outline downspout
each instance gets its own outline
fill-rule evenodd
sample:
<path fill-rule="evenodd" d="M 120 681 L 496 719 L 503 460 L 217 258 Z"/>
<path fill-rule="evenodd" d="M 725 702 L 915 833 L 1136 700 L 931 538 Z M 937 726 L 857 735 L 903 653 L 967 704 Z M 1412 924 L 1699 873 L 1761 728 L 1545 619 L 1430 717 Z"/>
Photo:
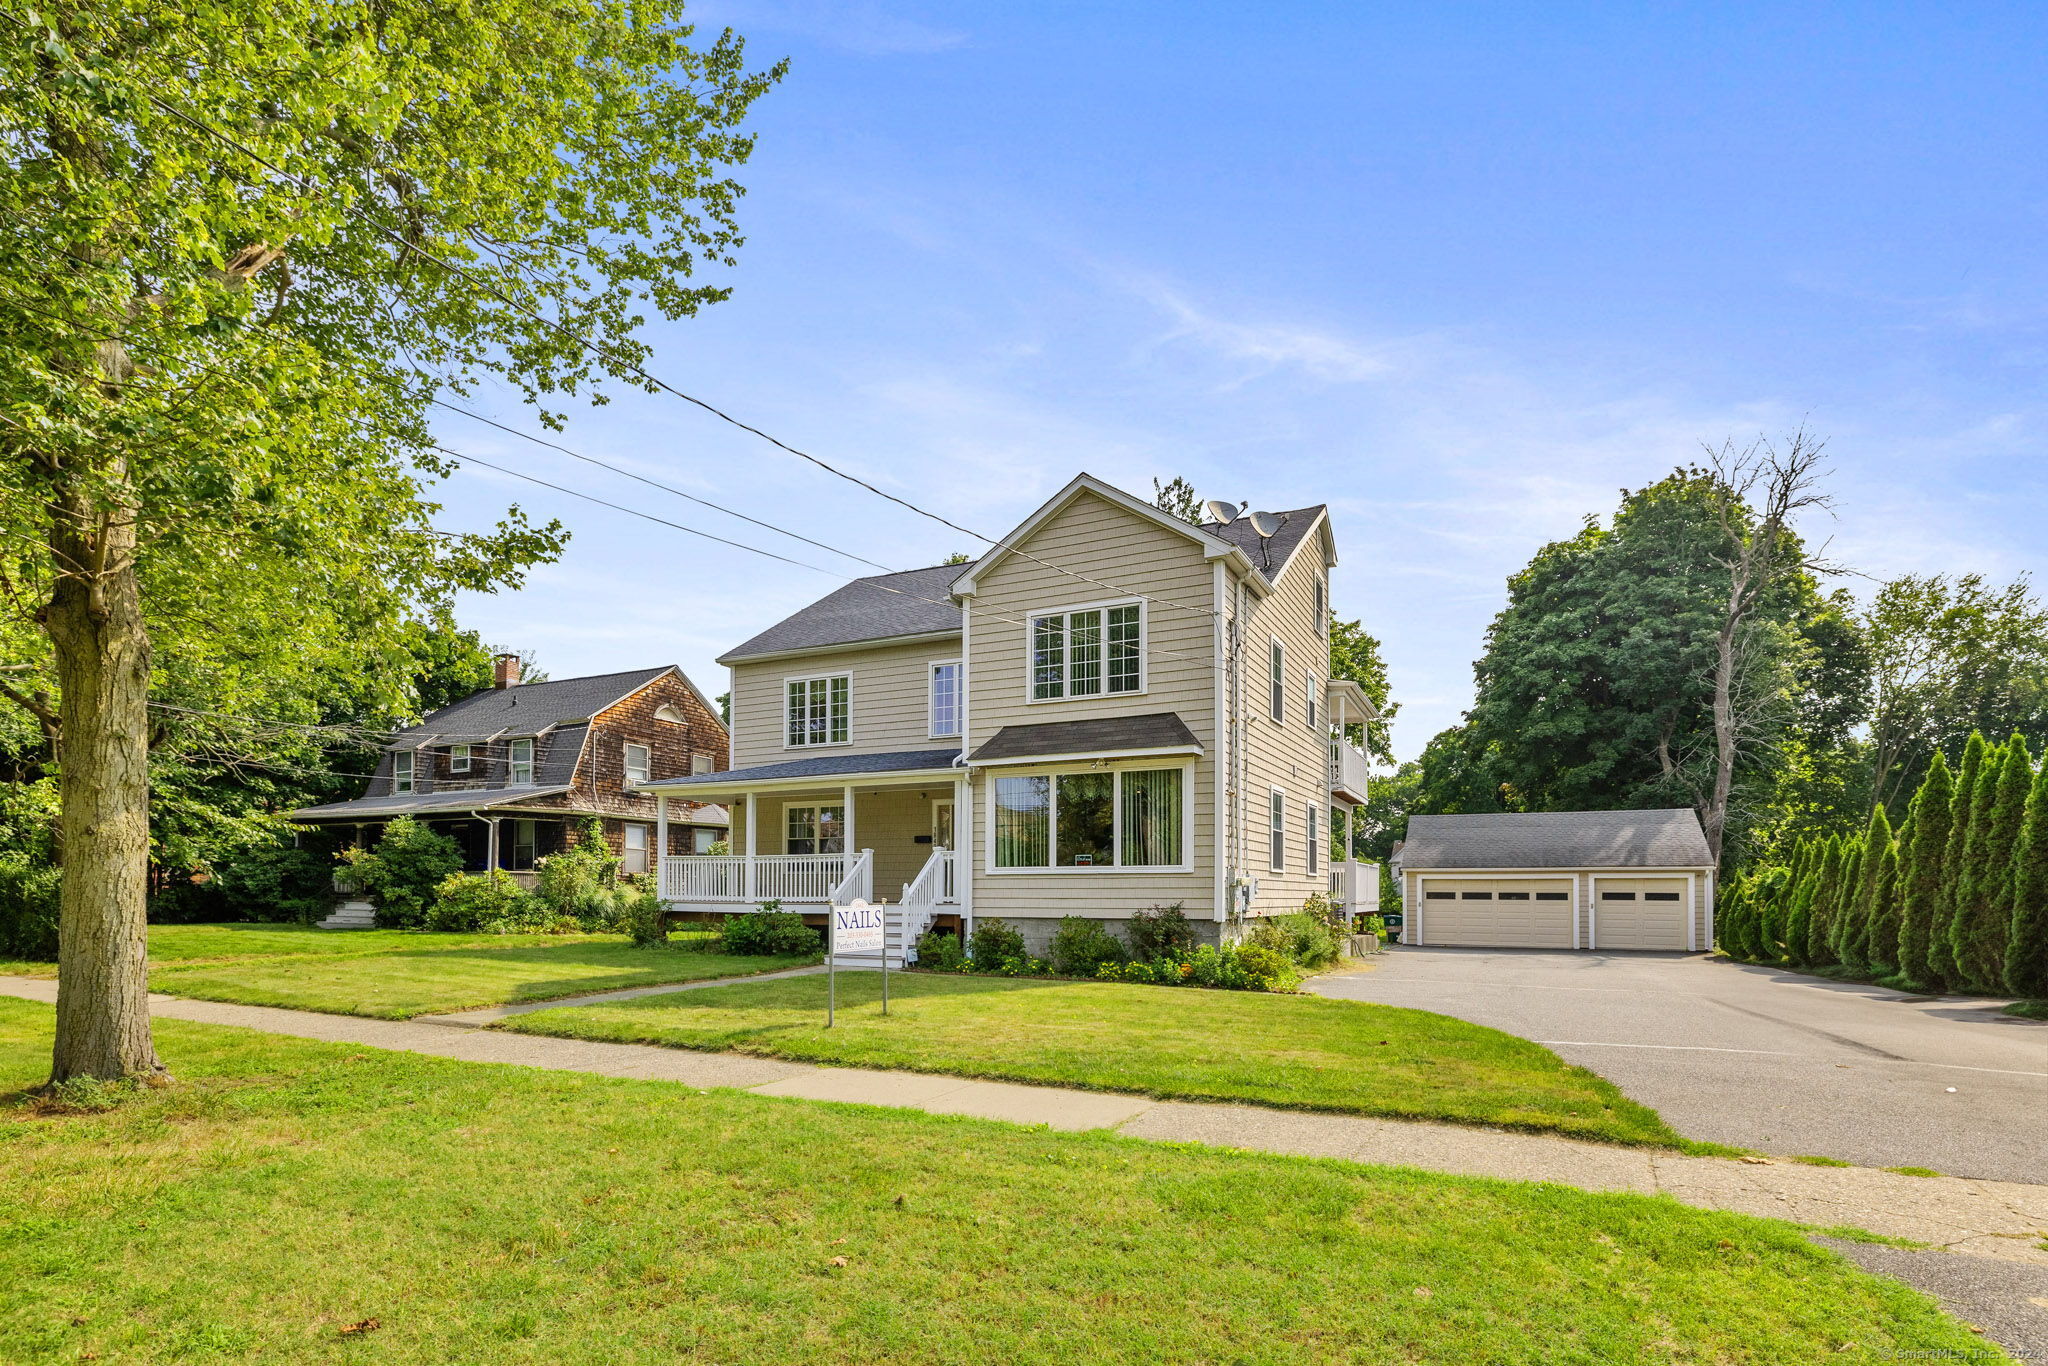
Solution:
<path fill-rule="evenodd" d="M 472 818 L 480 821 L 487 826 L 487 849 L 485 874 L 490 874 L 498 869 L 499 859 L 499 832 L 498 827 L 500 818 L 494 815 L 486 815 L 480 810 L 472 809 L 469 814 Z"/>

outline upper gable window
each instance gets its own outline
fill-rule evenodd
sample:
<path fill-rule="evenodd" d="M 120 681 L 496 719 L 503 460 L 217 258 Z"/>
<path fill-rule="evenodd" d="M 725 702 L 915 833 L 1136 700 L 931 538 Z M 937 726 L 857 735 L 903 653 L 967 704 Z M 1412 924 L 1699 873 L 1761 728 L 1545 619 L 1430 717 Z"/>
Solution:
<path fill-rule="evenodd" d="M 1285 687 L 1285 646 L 1277 636 L 1271 638 L 1269 644 L 1269 716 L 1275 722 L 1284 721 L 1286 708 Z"/>
<path fill-rule="evenodd" d="M 649 782 L 651 757 L 649 746 L 627 742 L 624 746 L 624 779 L 629 786 Z"/>
<path fill-rule="evenodd" d="M 786 680 L 786 746 L 799 747 L 849 743 L 850 738 L 850 675 L 841 674 Z"/>
<path fill-rule="evenodd" d="M 1134 601 L 1035 614 L 1030 619 L 1029 641 L 1030 699 L 1040 701 L 1114 694 L 1132 694 L 1144 691 L 1143 660 L 1143 605 Z"/>
<path fill-rule="evenodd" d="M 930 666 L 929 733 L 932 737 L 958 737 L 962 730 L 961 705 L 962 701 L 961 682 L 963 665 L 958 661 L 936 662 Z"/>
<path fill-rule="evenodd" d="M 1328 598 L 1328 581 L 1325 575 L 1317 574 L 1314 585 L 1314 606 L 1316 626 L 1319 631 L 1326 632 L 1330 629 L 1331 622 Z"/>
<path fill-rule="evenodd" d="M 408 751 L 395 753 L 393 757 L 393 772 L 392 789 L 395 794 L 405 794 L 414 792 L 414 753 Z"/>
<path fill-rule="evenodd" d="M 511 740 L 508 745 L 508 781 L 510 785 L 531 785 L 534 781 L 534 740 L 527 738 Z"/>
<path fill-rule="evenodd" d="M 704 752 L 694 752 L 691 757 L 691 771 L 693 775 L 709 773 L 713 772 L 715 767 L 714 756 Z"/>
<path fill-rule="evenodd" d="M 680 709 L 671 704 L 662 704 L 655 712 L 655 718 L 660 721 L 677 724 L 685 724 L 687 719 Z"/>

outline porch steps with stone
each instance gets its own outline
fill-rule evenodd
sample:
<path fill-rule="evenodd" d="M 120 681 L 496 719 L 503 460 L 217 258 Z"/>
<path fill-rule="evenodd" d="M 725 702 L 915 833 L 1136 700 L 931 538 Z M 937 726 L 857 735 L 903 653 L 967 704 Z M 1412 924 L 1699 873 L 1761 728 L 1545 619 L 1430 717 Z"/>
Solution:
<path fill-rule="evenodd" d="M 370 929 L 375 927 L 375 913 L 372 904 L 360 897 L 352 896 L 342 902 L 328 917 L 317 923 L 316 927 L 326 929 Z"/>

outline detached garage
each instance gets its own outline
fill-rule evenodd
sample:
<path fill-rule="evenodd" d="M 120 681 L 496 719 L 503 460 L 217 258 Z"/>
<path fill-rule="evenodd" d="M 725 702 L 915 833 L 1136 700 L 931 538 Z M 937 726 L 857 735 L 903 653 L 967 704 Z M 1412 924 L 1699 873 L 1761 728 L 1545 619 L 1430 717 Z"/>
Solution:
<path fill-rule="evenodd" d="M 1402 884 L 1404 907 L 1403 943 L 1429 946 L 1700 951 L 1712 946 L 1713 861 L 1694 810 L 1671 810 L 1414 816 L 1394 858 Z"/>

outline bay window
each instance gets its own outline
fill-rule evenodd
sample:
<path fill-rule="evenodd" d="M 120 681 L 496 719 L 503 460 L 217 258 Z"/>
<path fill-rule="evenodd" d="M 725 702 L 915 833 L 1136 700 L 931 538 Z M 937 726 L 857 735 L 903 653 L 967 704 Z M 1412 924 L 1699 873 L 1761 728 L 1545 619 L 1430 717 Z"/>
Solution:
<path fill-rule="evenodd" d="M 994 779 L 993 864 L 997 869 L 1110 868 L 1179 868 L 1187 863 L 1184 820 L 1187 809 L 1185 768 L 1150 770 L 1089 770 L 1002 777 Z"/>
<path fill-rule="evenodd" d="M 1143 692 L 1144 688 L 1142 653 L 1142 604 L 1133 602 L 1033 615 L 1030 619 L 1028 658 L 1031 701 Z"/>
<path fill-rule="evenodd" d="M 850 738 L 850 676 L 846 674 L 786 680 L 786 746 L 799 747 L 847 743 Z"/>

